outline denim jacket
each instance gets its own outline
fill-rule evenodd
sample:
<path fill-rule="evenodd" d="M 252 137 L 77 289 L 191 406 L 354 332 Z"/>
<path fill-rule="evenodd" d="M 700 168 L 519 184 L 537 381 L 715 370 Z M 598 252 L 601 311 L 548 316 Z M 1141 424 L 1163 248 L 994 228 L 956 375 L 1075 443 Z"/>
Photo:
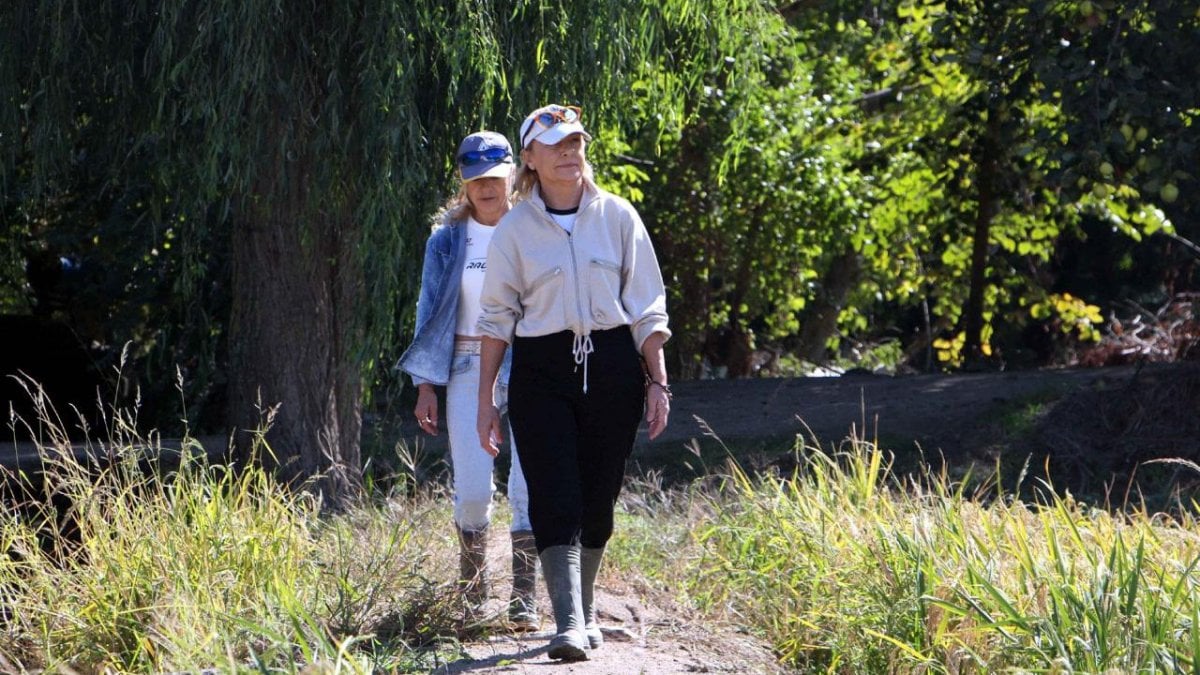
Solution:
<path fill-rule="evenodd" d="M 466 243 L 465 220 L 448 220 L 434 230 L 426 245 L 417 310 L 414 340 L 400 358 L 396 366 L 410 375 L 415 385 L 426 384 L 445 385 L 449 379 L 453 357 L 453 348 Z M 499 382 L 507 385 L 511 363 L 511 350 L 507 350 L 499 374 Z"/>

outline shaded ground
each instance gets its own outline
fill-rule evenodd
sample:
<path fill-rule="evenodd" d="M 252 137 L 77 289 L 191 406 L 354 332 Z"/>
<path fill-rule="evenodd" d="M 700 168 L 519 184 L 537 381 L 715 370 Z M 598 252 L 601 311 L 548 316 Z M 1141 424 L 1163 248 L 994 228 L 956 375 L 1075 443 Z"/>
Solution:
<path fill-rule="evenodd" d="M 684 382 L 677 383 L 671 428 L 653 444 L 643 441 L 642 450 L 706 435 L 701 420 L 726 442 L 752 439 L 793 437 L 798 434 L 817 439 L 824 445 L 835 444 L 855 432 L 904 452 L 918 445 L 927 452 L 960 453 L 978 448 L 986 439 L 978 438 L 982 424 L 1024 402 L 1056 400 L 1076 392 L 1119 386 L 1133 377 L 1136 366 L 1108 368 L 1039 370 L 1031 371 L 897 376 L 861 375 L 821 378 L 758 379 Z M 1146 372 L 1163 370 L 1166 366 L 1147 366 Z"/>
<path fill-rule="evenodd" d="M 1105 444 L 1105 454 L 1117 453 L 1114 442 L 1127 449 L 1153 441 L 1155 450 L 1200 458 L 1200 433 L 1191 433 L 1185 421 L 1200 418 L 1200 393 L 1184 386 L 1200 367 L 1200 362 L 1001 372 L 892 376 L 870 374 L 829 377 L 681 381 L 675 384 L 670 426 L 652 443 L 641 429 L 631 461 L 631 473 L 660 472 L 669 480 L 685 480 L 724 460 L 727 449 L 748 465 L 768 464 L 791 451 L 798 437 L 826 448 L 837 447 L 852 435 L 874 441 L 895 453 L 900 467 L 915 463 L 921 457 L 962 467 L 980 461 L 992 468 L 1000 455 L 1028 456 L 1049 454 L 1055 448 L 1074 461 L 1091 461 L 1095 444 Z M 444 453 L 446 435 L 427 437 L 405 418 L 398 434 L 428 457 Z M 1140 416 L 1120 424 L 1117 413 L 1141 410 Z M 1140 437 L 1139 433 L 1153 426 L 1162 427 L 1153 440 Z"/>
<path fill-rule="evenodd" d="M 1153 460 L 1170 457 L 1200 463 L 1200 362 L 1095 368 L 905 376 L 858 375 L 841 377 L 682 382 L 677 385 L 671 427 L 652 444 L 642 436 L 634 455 L 635 466 L 685 478 L 724 456 L 727 448 L 748 468 L 762 468 L 790 454 L 797 437 L 834 449 L 852 436 L 874 441 L 895 454 L 898 471 L 913 470 L 921 459 L 937 464 L 944 460 L 954 475 L 991 473 L 998 467 L 1013 474 L 1028 462 L 1042 478 L 1048 464 L 1055 482 L 1079 495 L 1100 495 L 1107 489 L 1121 489 Z M 1195 486 L 1183 464 L 1157 468 L 1141 478 L 1155 479 L 1154 491 Z"/>

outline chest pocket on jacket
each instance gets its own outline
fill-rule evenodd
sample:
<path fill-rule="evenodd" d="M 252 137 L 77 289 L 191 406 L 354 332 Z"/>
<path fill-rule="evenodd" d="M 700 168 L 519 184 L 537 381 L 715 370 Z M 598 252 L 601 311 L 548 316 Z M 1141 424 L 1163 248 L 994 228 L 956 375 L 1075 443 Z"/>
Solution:
<path fill-rule="evenodd" d="M 608 328 L 620 324 L 629 323 L 629 319 L 621 303 L 621 267 L 619 263 L 599 258 L 592 258 L 589 265 L 588 286 L 591 315 L 592 320 L 602 328 Z"/>
<path fill-rule="evenodd" d="M 556 307 L 561 308 L 563 293 L 562 289 L 564 276 L 562 266 L 556 266 L 537 275 L 528 285 L 521 295 L 522 310 L 530 307 L 541 308 L 542 312 L 547 312 Z"/>

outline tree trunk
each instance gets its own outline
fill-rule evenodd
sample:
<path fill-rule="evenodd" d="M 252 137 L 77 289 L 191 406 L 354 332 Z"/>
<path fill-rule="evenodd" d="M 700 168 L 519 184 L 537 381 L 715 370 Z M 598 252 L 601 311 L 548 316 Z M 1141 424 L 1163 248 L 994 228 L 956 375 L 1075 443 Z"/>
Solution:
<path fill-rule="evenodd" d="M 758 257 L 759 239 L 763 230 L 760 225 L 764 204 L 759 203 L 748 219 L 749 225 L 745 234 L 738 247 L 737 267 L 734 274 L 734 282 L 729 296 L 730 312 L 728 328 L 723 337 L 728 340 L 723 363 L 728 377 L 733 378 L 747 377 L 753 374 L 754 346 L 752 333 L 740 308 L 750 292 L 755 268 Z"/>
<path fill-rule="evenodd" d="M 236 455 L 239 462 L 260 461 L 284 481 L 320 492 L 326 506 L 338 510 L 355 497 L 361 486 L 360 434 L 361 430 L 362 375 L 353 353 L 360 330 L 354 312 L 362 284 L 354 249 L 361 236 L 351 219 L 304 207 L 304 197 L 290 203 L 250 209 L 249 220 L 238 223 L 233 232 L 232 317 L 229 331 L 231 368 L 229 418 L 234 426 Z"/>
<path fill-rule="evenodd" d="M 964 365 L 975 366 L 983 363 L 985 355 L 982 348 L 983 310 L 990 239 L 990 227 L 998 206 L 997 167 L 1000 131 L 1000 110 L 996 107 L 990 107 L 985 134 L 981 139 L 977 161 L 978 171 L 977 177 L 978 199 L 972 242 L 972 249 L 968 298 L 963 313 L 963 321 L 965 337 L 963 351 Z"/>
<path fill-rule="evenodd" d="M 677 357 L 667 363 L 670 377 L 680 379 L 695 379 L 701 377 L 703 358 L 711 331 L 707 321 L 712 303 L 712 290 L 708 276 L 702 272 L 703 267 L 692 262 L 687 255 L 704 240 L 695 231 L 677 232 L 667 227 L 657 226 L 653 233 L 656 251 L 668 288 L 678 288 L 669 305 L 673 335 L 666 349 Z M 686 180 L 709 174 L 705 141 L 710 135 L 703 118 L 698 115 L 681 136 L 677 171 Z M 698 190 L 691 190 L 679 204 L 671 204 L 669 208 L 681 210 L 693 224 L 701 222 L 710 207 Z M 642 215 L 652 222 L 655 214 L 652 208 Z M 719 258 L 720 252 L 709 249 L 714 258 Z"/>
<path fill-rule="evenodd" d="M 801 319 L 801 331 L 797 340 L 798 346 L 794 351 L 797 356 L 810 363 L 821 364 L 827 361 L 826 344 L 837 329 L 837 320 L 851 290 L 858 282 L 861 268 L 858 253 L 848 247 L 833 259 L 822 279 L 820 288 L 813 301 L 806 309 Z"/>

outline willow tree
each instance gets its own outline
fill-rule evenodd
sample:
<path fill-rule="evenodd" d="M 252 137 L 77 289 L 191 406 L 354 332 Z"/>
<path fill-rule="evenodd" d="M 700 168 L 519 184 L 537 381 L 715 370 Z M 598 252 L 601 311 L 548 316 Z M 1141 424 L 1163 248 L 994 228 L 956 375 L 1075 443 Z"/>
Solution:
<path fill-rule="evenodd" d="M 143 186 L 144 226 L 171 230 L 176 238 L 168 254 L 184 262 L 176 288 L 185 295 L 214 282 L 229 283 L 231 310 L 222 320 L 228 335 L 229 421 L 242 450 L 257 436 L 266 441 L 269 460 L 288 480 L 314 479 L 332 505 L 352 495 L 360 481 L 359 450 L 364 377 L 396 331 L 398 308 L 410 305 L 430 208 L 449 177 L 447 156 L 462 133 L 486 126 L 514 132 L 519 113 L 549 99 L 581 103 L 593 120 L 624 116 L 669 122 L 678 116 L 698 76 L 736 50 L 762 12 L 759 2 L 610 0 L 595 3 L 455 0 L 349 0 L 337 2 L 97 0 L 85 3 L 19 0 L 0 9 L 0 178 L 6 192 L 19 184 L 23 199 L 53 203 L 81 161 L 102 175 L 98 190 L 119 191 L 133 181 Z M 230 278 L 206 279 L 205 242 L 228 241 Z"/>

